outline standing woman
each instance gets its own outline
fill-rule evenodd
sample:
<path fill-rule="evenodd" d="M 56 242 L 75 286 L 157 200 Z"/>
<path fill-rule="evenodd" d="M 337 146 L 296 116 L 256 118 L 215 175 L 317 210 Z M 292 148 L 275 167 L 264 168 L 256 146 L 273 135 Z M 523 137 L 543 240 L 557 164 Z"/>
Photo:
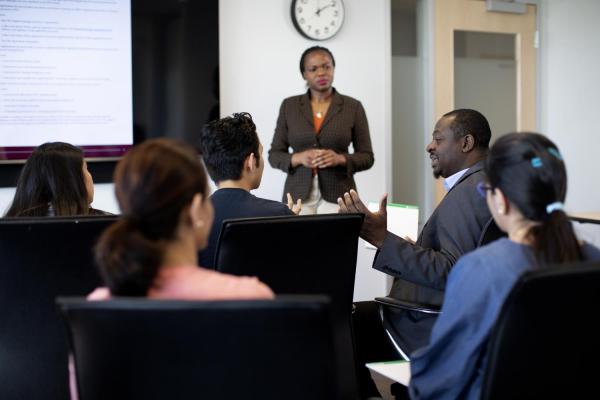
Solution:
<path fill-rule="evenodd" d="M 94 197 L 94 189 L 93 180 L 83 156 L 82 150 L 75 146 L 62 142 L 49 142 L 38 146 L 32 153 L 25 163 L 18 180 L 15 195 L 11 206 L 5 216 L 10 217 L 70 216 L 81 215 L 104 215 L 109 213 L 90 208 Z"/>
<path fill-rule="evenodd" d="M 582 260 L 600 260 L 600 249 L 579 241 L 575 235 L 569 219 L 563 208 L 567 186 L 566 170 L 562 157 L 555 144 L 543 135 L 532 133 L 512 133 L 499 138 L 490 150 L 485 166 L 488 183 L 478 186 L 481 195 L 486 197 L 489 209 L 498 227 L 508 234 L 508 238 L 499 239 L 462 257 L 450 273 L 445 293 L 442 311 L 433 328 L 429 344 L 413 353 L 411 359 L 411 379 L 409 390 L 411 399 L 480 399 L 489 336 L 502 305 L 519 276 L 528 269 L 543 268 L 550 264 L 574 262 Z"/>
<path fill-rule="evenodd" d="M 315 46 L 305 50 L 300 59 L 300 70 L 309 90 L 303 95 L 293 96 L 284 100 L 281 106 L 273 139 L 269 153 L 269 161 L 272 166 L 287 173 L 283 198 L 286 203 L 286 194 L 290 193 L 293 199 L 302 199 L 302 214 L 333 213 L 338 212 L 337 198 L 350 189 L 357 189 L 353 177 L 355 172 L 368 169 L 374 164 L 374 159 L 366 114 L 362 105 L 358 100 L 339 94 L 332 85 L 334 76 L 335 61 L 331 52 L 323 47 Z M 347 150 L 351 143 L 355 152 L 350 154 Z"/>

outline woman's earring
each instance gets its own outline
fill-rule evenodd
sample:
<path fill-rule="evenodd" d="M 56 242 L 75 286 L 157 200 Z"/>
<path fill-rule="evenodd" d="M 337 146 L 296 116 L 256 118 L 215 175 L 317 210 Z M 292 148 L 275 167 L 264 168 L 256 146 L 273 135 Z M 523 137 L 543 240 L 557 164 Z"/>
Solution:
<path fill-rule="evenodd" d="M 503 207 L 499 207 L 498 210 L 497 210 L 500 215 L 503 215 L 505 212 L 505 208 Z"/>
<path fill-rule="evenodd" d="M 203 227 L 204 226 L 204 222 L 203 220 L 199 220 L 194 223 L 194 228 L 199 229 Z"/>

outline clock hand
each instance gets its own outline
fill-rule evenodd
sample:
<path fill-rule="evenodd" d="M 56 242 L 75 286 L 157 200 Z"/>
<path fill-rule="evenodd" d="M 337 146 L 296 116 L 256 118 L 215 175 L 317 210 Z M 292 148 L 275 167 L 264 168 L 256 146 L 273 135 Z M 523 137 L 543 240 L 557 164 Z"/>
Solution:
<path fill-rule="evenodd" d="M 319 16 L 320 16 L 320 12 L 329 7 L 331 7 L 335 5 L 334 1 L 333 3 L 332 1 L 331 3 L 325 6 L 320 8 L 316 11 L 316 15 Z"/>

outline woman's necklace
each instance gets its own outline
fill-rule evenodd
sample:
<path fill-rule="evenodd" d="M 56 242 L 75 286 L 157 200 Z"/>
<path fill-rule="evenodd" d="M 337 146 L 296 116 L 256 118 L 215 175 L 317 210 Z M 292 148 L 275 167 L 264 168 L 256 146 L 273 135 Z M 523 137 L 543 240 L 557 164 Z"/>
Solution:
<path fill-rule="evenodd" d="M 314 114 L 317 118 L 321 119 L 323 118 L 325 113 L 326 113 L 329 106 L 329 102 L 324 102 L 326 103 L 321 103 L 320 106 L 317 106 L 317 103 L 313 103 L 312 105 L 314 113 Z"/>
<path fill-rule="evenodd" d="M 325 97 L 320 100 L 322 101 L 317 101 L 317 98 L 315 97 L 312 98 L 311 104 L 314 114 L 318 119 L 322 119 L 326 113 L 331 102 L 331 94 L 330 94 Z"/>

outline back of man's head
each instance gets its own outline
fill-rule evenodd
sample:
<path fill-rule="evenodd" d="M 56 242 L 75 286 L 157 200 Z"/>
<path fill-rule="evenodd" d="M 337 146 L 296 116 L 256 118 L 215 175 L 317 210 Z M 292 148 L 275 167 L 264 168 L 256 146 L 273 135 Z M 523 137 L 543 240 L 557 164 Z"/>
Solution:
<path fill-rule="evenodd" d="M 259 141 L 255 125 L 250 114 L 246 113 L 236 113 L 231 116 L 209 122 L 203 127 L 200 138 L 200 148 L 204 162 L 211 177 L 216 183 L 226 180 L 237 180 L 241 178 L 245 159 L 253 152 L 257 166 L 260 160 Z"/>
<path fill-rule="evenodd" d="M 487 151 L 491 137 L 491 130 L 487 119 L 478 111 L 471 109 L 457 109 L 447 113 L 442 117 L 452 117 L 453 121 L 451 122 L 450 127 L 456 138 L 462 137 L 468 134 L 474 137 L 474 149 L 482 151 Z"/>

